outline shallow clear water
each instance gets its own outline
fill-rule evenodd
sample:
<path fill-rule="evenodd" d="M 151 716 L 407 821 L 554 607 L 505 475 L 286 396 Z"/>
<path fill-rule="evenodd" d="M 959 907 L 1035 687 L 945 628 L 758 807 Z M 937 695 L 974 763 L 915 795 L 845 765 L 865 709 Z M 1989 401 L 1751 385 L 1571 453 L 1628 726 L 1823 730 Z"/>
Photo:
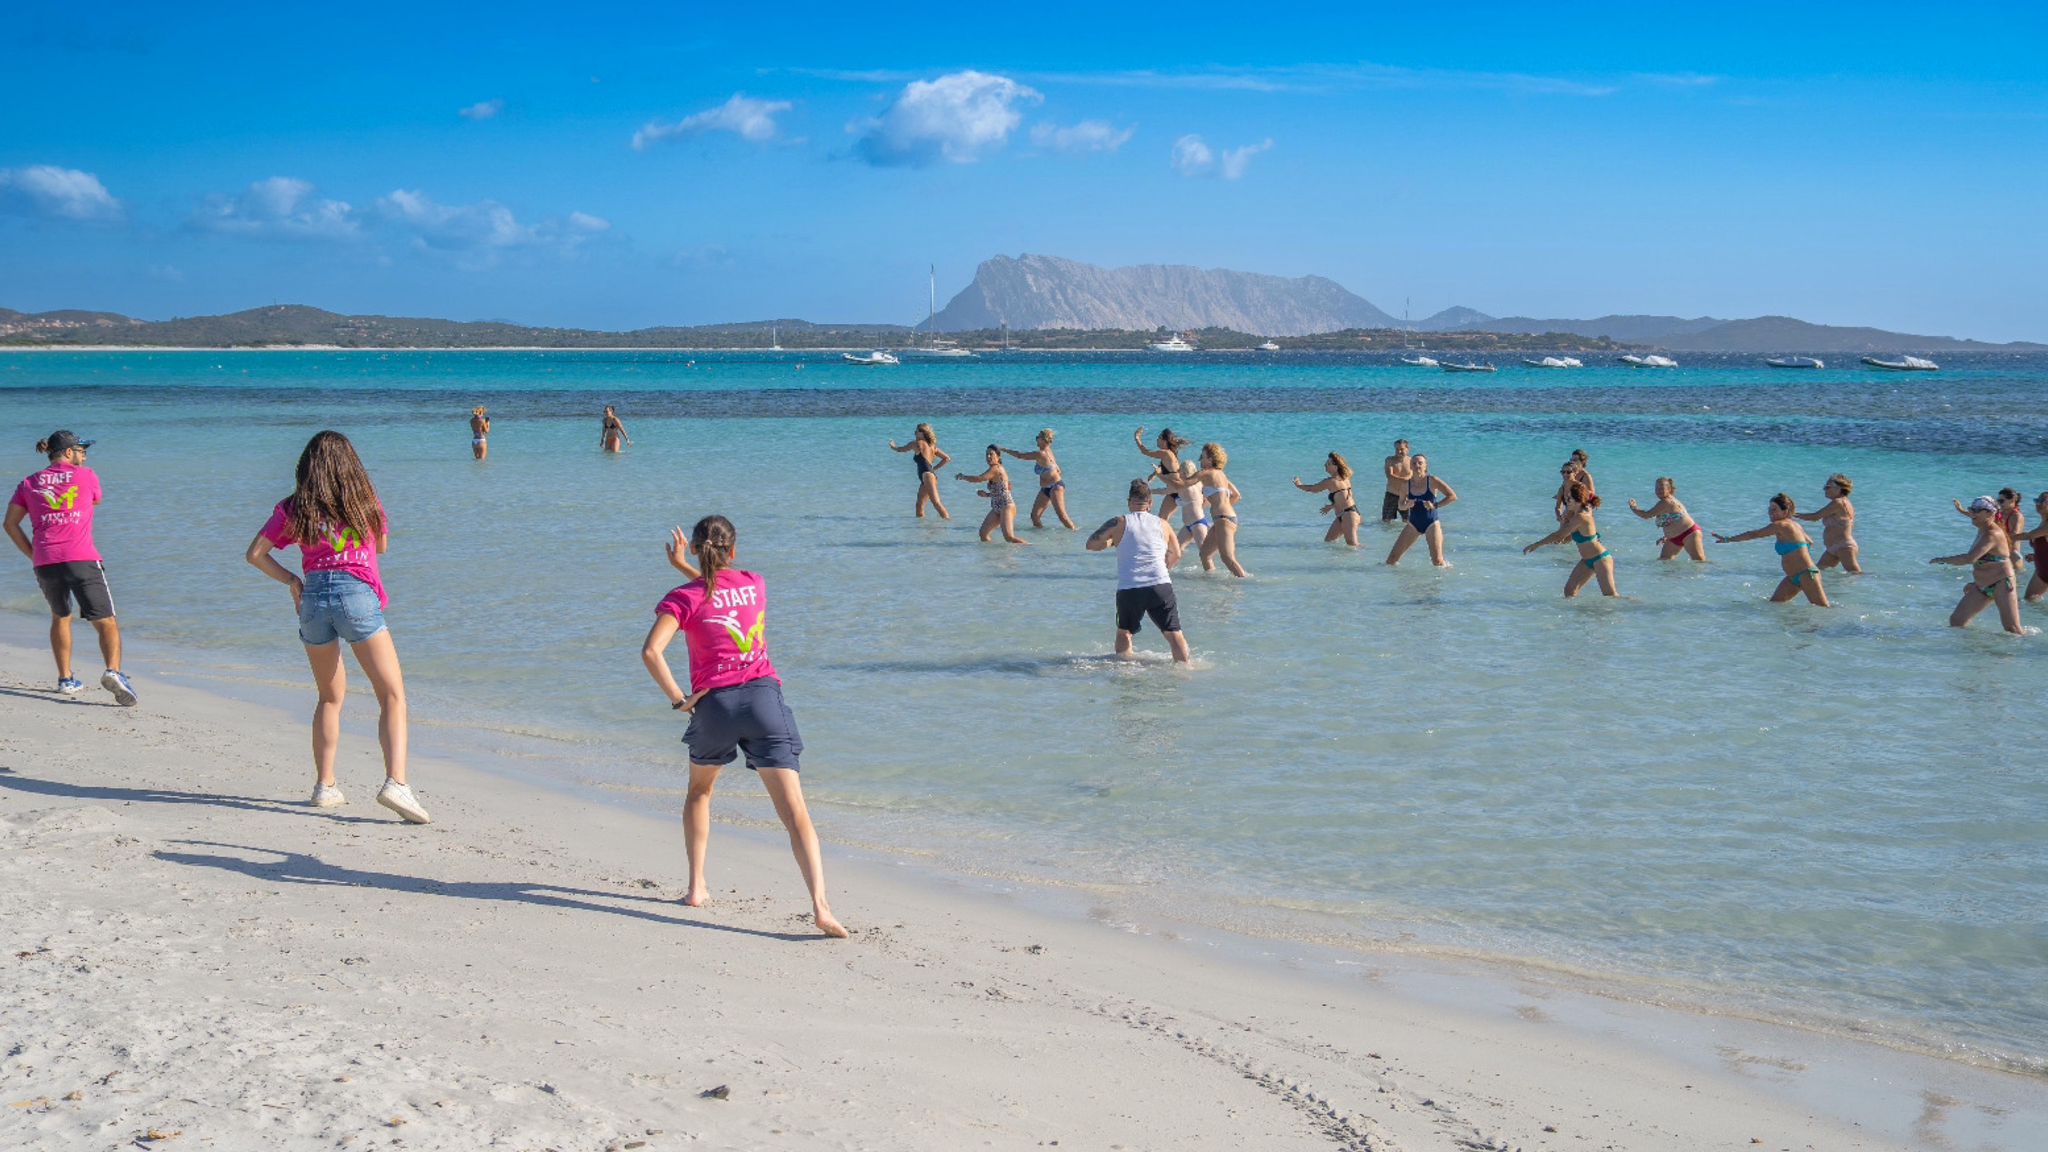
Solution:
<path fill-rule="evenodd" d="M 859 370 L 823 357 L 629 353 L 43 353 L 0 356 L 0 439 L 30 472 L 33 441 L 60 425 L 101 440 L 92 457 L 109 490 L 98 531 L 131 636 L 222 651 L 266 674 L 299 675 L 287 596 L 240 562 L 310 431 L 337 426 L 360 445 L 395 523 L 385 570 L 417 721 L 544 736 L 551 762 L 583 778 L 666 787 L 678 779 L 680 725 L 645 679 L 636 651 L 654 603 L 673 582 L 659 549 L 669 526 L 718 510 L 739 523 L 742 561 L 771 579 L 774 651 L 805 734 L 807 788 L 834 834 L 929 851 L 957 867 L 1095 886 L 1218 920 L 1392 947 L 1447 948 L 1646 979 L 1653 993 L 1787 1015 L 2040 1069 L 2048 1054 L 2048 774 L 2040 767 L 2048 639 L 1945 627 L 1964 572 L 1925 564 L 1971 540 L 1949 498 L 2048 485 L 2047 357 L 1947 356 L 1939 376 L 1773 372 L 1736 358 L 1650 374 L 1609 367 L 1454 378 L 1363 357 L 1013 357 Z M 1225 443 L 1244 500 L 1241 554 L 1256 580 L 1177 574 L 1198 671 L 1107 663 L 1115 566 L 1064 531 L 1027 532 L 1030 549 L 976 543 L 982 500 L 949 478 L 953 523 L 911 520 L 912 464 L 883 446 L 931 418 L 961 467 L 991 438 L 1018 449 L 1051 424 L 1083 533 L 1120 510 L 1137 423 Z M 1823 477 L 1854 476 L 1867 576 L 1828 578 L 1834 611 L 1764 603 L 1779 574 L 1767 542 L 1717 547 L 1709 566 L 1655 563 L 1654 529 L 1621 506 L 1667 473 L 1706 527 L 1730 533 L 1763 524 L 1765 499 L 1782 488 L 1814 507 Z M 1334 447 L 1371 473 L 1396 435 L 1413 440 L 1462 498 L 1445 512 L 1453 570 L 1380 566 L 1388 540 L 1371 526 L 1359 553 L 1321 543 L 1320 500 L 1289 487 Z M 1560 600 L 1570 549 L 1518 553 L 1546 531 L 1558 460 L 1581 445 L 1591 451 L 1624 598 Z M 616 402 L 637 446 L 619 459 L 598 454 L 596 412 Z M 465 418 L 474 402 L 497 418 L 490 462 L 469 460 Z M 41 611 L 23 564 L 0 587 L 0 606 Z"/>

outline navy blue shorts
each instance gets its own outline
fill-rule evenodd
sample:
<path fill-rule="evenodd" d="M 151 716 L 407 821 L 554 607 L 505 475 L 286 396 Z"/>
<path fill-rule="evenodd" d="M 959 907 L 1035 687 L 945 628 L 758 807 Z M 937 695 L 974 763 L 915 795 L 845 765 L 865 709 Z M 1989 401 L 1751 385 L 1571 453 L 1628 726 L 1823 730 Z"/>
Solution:
<path fill-rule="evenodd" d="M 775 768 L 798 770 L 803 745 L 792 712 L 784 701 L 779 681 L 766 676 L 709 692 L 695 708 L 684 738 L 691 764 L 728 765 L 743 751 L 748 769 Z"/>

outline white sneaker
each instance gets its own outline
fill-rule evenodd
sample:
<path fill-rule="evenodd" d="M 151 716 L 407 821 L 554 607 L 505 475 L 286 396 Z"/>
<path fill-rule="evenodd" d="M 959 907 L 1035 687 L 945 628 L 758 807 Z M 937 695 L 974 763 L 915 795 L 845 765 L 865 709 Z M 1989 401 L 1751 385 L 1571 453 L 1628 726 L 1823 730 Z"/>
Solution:
<path fill-rule="evenodd" d="M 104 689 L 114 695 L 117 703 L 125 708 L 137 705 L 138 698 L 128 677 L 118 670 L 109 669 L 104 672 L 100 682 Z"/>
<path fill-rule="evenodd" d="M 312 806 L 319 808 L 330 808 L 342 806 L 346 803 L 346 799 L 341 789 L 336 785 L 316 785 L 311 802 Z"/>
<path fill-rule="evenodd" d="M 432 822 L 429 814 L 419 803 L 408 786 L 387 779 L 376 798 L 377 803 L 395 812 L 409 823 L 426 824 Z"/>

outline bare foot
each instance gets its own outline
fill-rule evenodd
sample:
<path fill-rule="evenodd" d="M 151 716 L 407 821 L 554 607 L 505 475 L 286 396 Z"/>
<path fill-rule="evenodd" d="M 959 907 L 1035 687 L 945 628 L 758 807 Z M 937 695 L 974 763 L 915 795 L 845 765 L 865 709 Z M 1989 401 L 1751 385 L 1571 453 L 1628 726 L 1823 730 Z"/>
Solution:
<path fill-rule="evenodd" d="M 702 907 L 708 904 L 711 899 L 707 888 L 699 888 L 693 889 L 680 901 L 686 907 Z"/>
<path fill-rule="evenodd" d="M 829 937 L 843 939 L 848 937 L 848 932 L 834 917 L 828 908 L 818 908 L 815 913 L 815 921 L 817 926 L 823 934 Z"/>

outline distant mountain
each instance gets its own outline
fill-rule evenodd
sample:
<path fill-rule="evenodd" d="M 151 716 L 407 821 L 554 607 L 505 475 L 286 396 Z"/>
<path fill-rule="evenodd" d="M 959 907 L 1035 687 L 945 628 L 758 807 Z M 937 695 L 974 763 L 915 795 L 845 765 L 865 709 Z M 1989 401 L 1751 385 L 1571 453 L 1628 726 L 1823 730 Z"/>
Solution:
<path fill-rule="evenodd" d="M 925 326 L 942 332 L 993 329 L 1006 325 L 1013 330 L 1061 329 L 1188 330 L 1211 327 L 1272 336 L 1301 336 L 1347 329 L 1388 329 L 1402 326 L 1391 316 L 1327 278 L 1311 276 L 1291 279 L 1260 274 L 1172 265 L 1147 265 L 1110 269 L 1055 257 L 1028 254 L 1015 258 L 999 256 L 981 263 L 972 282 Z"/>
<path fill-rule="evenodd" d="M 1526 317 L 1493 318 L 1460 327 L 1467 330 L 1531 334 L 1553 332 L 1603 338 L 1632 343 L 1658 343 L 1668 337 L 1687 335 L 1727 323 L 1719 319 L 1704 317 L 1688 320 L 1673 316 L 1631 315 L 1609 315 L 1590 320 L 1556 319 L 1537 319 Z"/>
<path fill-rule="evenodd" d="M 346 315 L 301 305 L 275 305 L 218 316 L 143 321 L 111 313 L 61 311 L 27 314 L 0 308 L 0 343 L 20 345 L 106 345 L 182 347 L 333 346 L 348 348 L 477 348 L 500 347 L 588 348 L 603 347 L 668 348 L 768 347 L 776 338 L 789 348 L 870 346 L 900 343 L 910 332 L 905 326 L 874 324 L 817 324 L 794 319 L 686 327 L 661 327 L 622 332 L 528 326 L 502 321 L 463 322 L 437 319 Z"/>
<path fill-rule="evenodd" d="M 1460 326 L 1460 330 L 1531 334 L 1551 332 L 1610 339 L 1684 352 L 1890 354 L 1930 351 L 1988 350 L 2038 350 L 2048 346 L 2023 342 L 2001 344 L 1957 338 L 1896 333 L 1873 328 L 1818 325 L 1788 317 L 1770 316 L 1741 320 L 1645 315 L 1609 315 L 1590 320 L 1501 318 Z"/>
<path fill-rule="evenodd" d="M 1504 330 L 1488 327 L 1495 322 L 1495 318 L 1470 308 L 1455 306 L 1445 309 L 1414 324 L 1415 329 L 1425 332 L 1437 332 L 1464 329 L 1499 331 Z"/>

